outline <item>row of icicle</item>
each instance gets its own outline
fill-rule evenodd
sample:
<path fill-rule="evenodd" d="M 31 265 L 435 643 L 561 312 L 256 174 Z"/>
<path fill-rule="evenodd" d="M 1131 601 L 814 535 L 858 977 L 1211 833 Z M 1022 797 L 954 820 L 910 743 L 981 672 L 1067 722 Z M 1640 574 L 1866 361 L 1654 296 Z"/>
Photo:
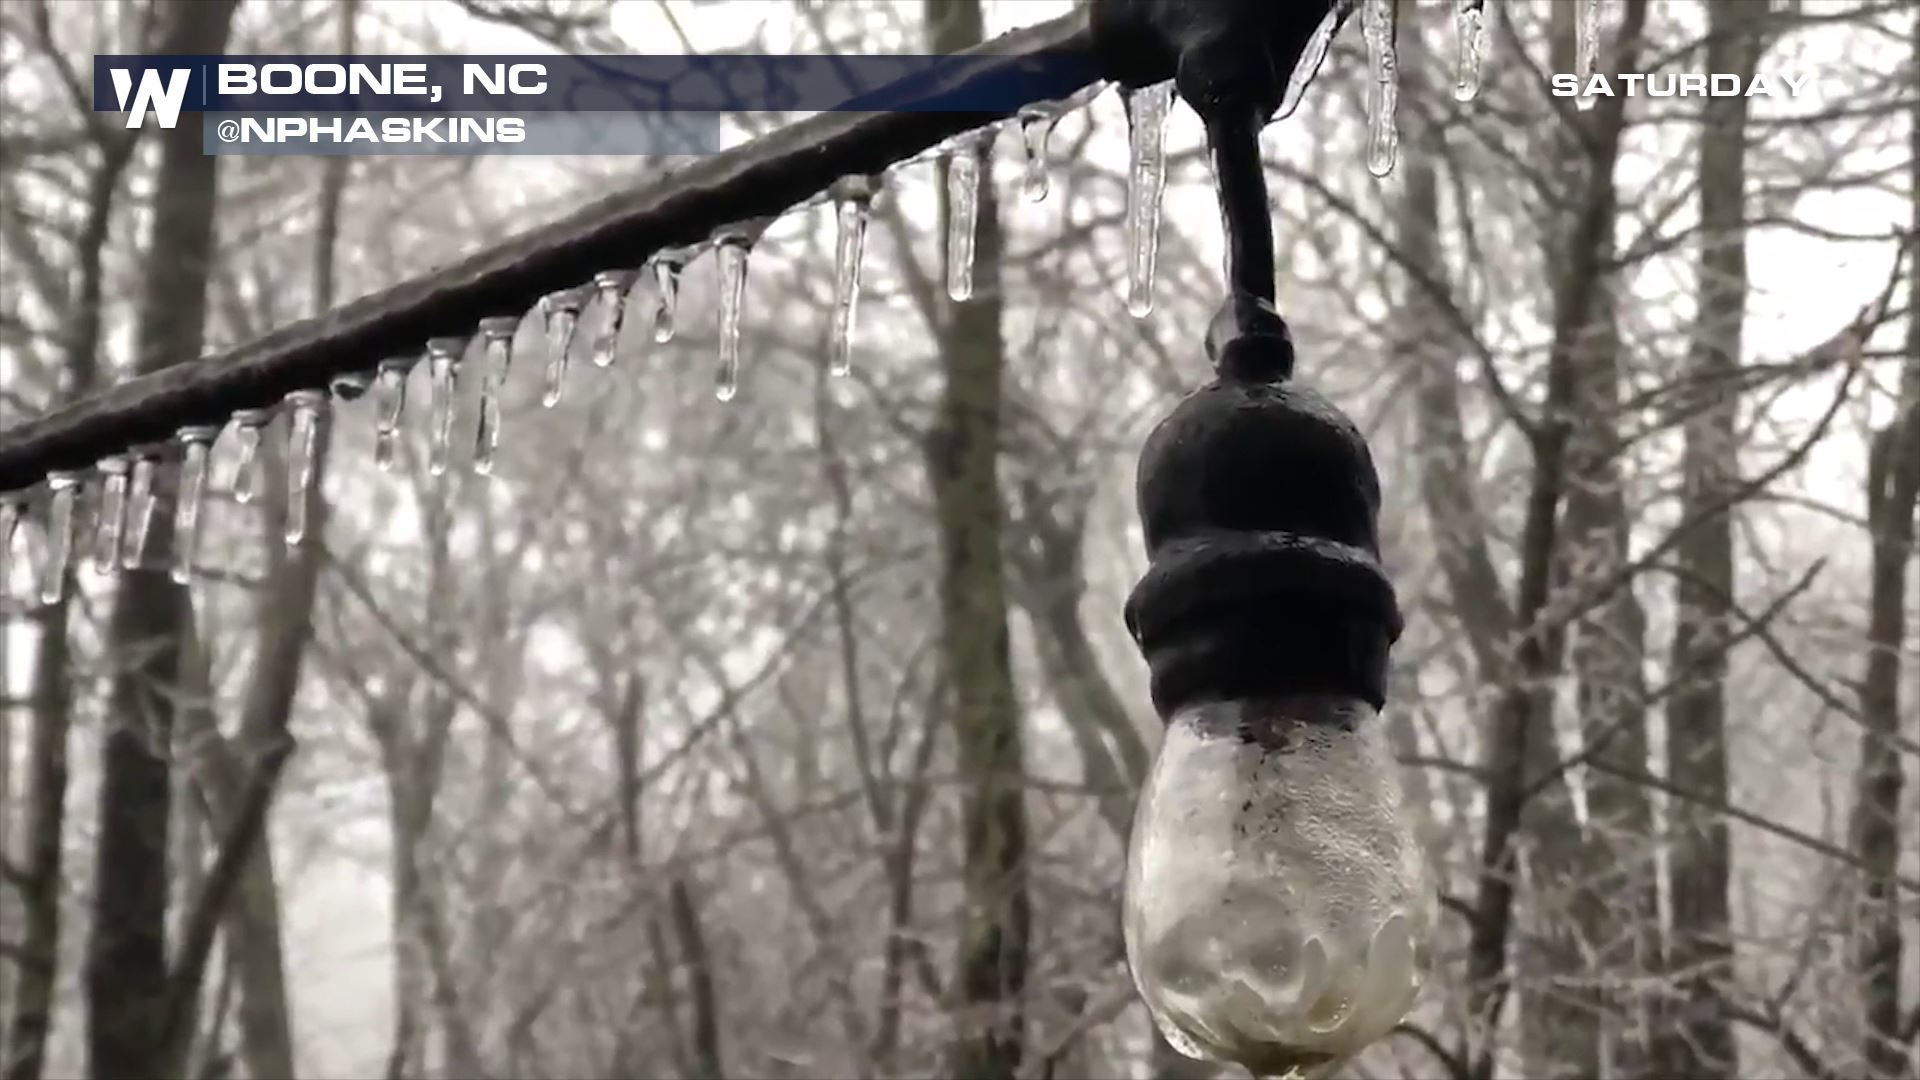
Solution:
<path fill-rule="evenodd" d="M 629 291 L 647 284 L 655 293 L 651 335 L 658 344 L 673 339 L 680 274 L 698 247 L 656 253 L 641 270 L 603 271 L 589 284 L 548 295 L 539 303 L 546 337 L 545 407 L 560 401 L 575 333 L 588 303 L 599 302 L 605 315 L 591 345 L 592 362 L 603 369 L 614 363 Z M 1164 131 L 1174 94 L 1171 81 L 1126 91 L 1129 155 L 1126 217 L 1127 309 L 1138 318 L 1152 310 L 1158 228 L 1166 174 Z M 145 566 L 157 500 L 153 483 L 165 447 L 139 447 L 96 464 L 99 490 L 92 561 L 104 574 Z M 850 369 L 864 242 L 879 178 L 858 176 L 842 179 L 827 193 L 836 206 L 837 227 L 829 371 L 844 376 Z M 956 303 L 971 299 L 982 151 L 998 126 L 961 135 L 936 150 L 948 164 L 947 291 Z M 1359 0 L 1369 71 L 1367 166 L 1376 177 L 1390 174 L 1398 151 L 1394 0 Z M 767 219 L 724 227 L 711 238 L 719 280 L 717 399 L 736 397 L 740 370 L 740 327 L 749 257 Z M 285 542 L 293 546 L 309 541 L 308 498 L 332 409 L 329 391 L 303 388 L 282 401 L 290 416 Z M 176 434 L 180 460 L 172 579 L 185 584 L 195 572 L 212 449 L 222 428 L 196 425 Z M 501 435 L 500 393 L 511 365 L 518 317 L 494 315 L 477 323 L 484 379 L 471 468 L 482 476 L 492 472 Z M 86 474 L 66 470 L 47 476 L 46 552 L 37 593 L 44 604 L 63 598 L 79 536 L 78 499 Z M 456 381 L 470 338 L 445 336 L 426 342 L 429 390 L 428 472 L 446 474 L 453 458 Z M 384 360 L 369 374 L 337 378 L 331 391 L 349 400 L 370 389 L 376 414 L 375 462 L 385 472 L 393 467 L 413 357 Z M 1106 85 L 1098 82 L 1068 99 L 1027 105 L 1015 117 L 1024 154 L 1021 188 L 1031 202 L 1049 193 L 1047 139 L 1060 117 L 1092 100 Z M 1475 97 L 1481 84 L 1485 0 L 1453 0 L 1457 41 L 1454 96 L 1463 103 Z M 261 441 L 275 407 L 234 413 L 237 448 L 232 494 L 236 503 L 249 504 L 258 492 Z M 1339 0 L 1309 41 L 1290 81 L 1279 116 L 1293 113 L 1357 0 Z M 0 493 L 0 592 L 7 586 L 15 533 L 27 510 L 25 492 Z M 1599 0 L 1577 0 L 1577 71 L 1584 85 L 1596 62 Z"/>

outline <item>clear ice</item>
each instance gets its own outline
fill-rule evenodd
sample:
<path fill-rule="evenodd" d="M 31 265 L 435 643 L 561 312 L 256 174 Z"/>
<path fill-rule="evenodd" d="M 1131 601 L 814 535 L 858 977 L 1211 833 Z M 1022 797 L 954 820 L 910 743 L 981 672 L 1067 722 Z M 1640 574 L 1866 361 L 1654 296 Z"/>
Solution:
<path fill-rule="evenodd" d="M 404 411 L 407 379 L 412 366 L 410 360 L 392 359 L 378 364 L 374 386 L 376 420 L 375 463 L 382 472 L 390 472 L 394 466 L 396 444 Z"/>
<path fill-rule="evenodd" d="M 1384 178 L 1391 173 L 1396 163 L 1398 142 L 1397 119 L 1398 74 L 1394 40 L 1395 30 L 1394 0 L 1364 0 L 1363 31 L 1367 49 L 1370 74 L 1367 119 L 1368 123 L 1367 168 L 1375 177 Z"/>
<path fill-rule="evenodd" d="M 1456 64 L 1454 90 L 1454 99 L 1463 103 L 1471 101 L 1477 96 L 1481 87 L 1485 45 L 1484 6 L 1487 0 L 1454 0 L 1456 41 Z"/>
<path fill-rule="evenodd" d="M 617 358 L 618 343 L 623 325 L 628 291 L 636 276 L 632 271 L 617 270 L 601 272 L 593 279 L 593 289 L 601 314 L 591 350 L 591 358 L 594 365 L 601 368 L 610 367 Z"/>
<path fill-rule="evenodd" d="M 1332 5 L 1309 39 L 1295 65 L 1276 117 L 1283 120 L 1289 117 L 1298 109 L 1307 88 L 1315 78 L 1327 55 L 1334 35 L 1350 12 L 1352 0 L 1341 0 Z"/>
<path fill-rule="evenodd" d="M 288 498 L 284 536 L 288 545 L 299 546 L 310 538 L 310 507 L 319 492 L 313 490 L 321 471 L 321 458 L 325 448 L 324 429 L 330 417 L 331 402 L 327 394 L 320 391 L 296 391 L 287 398 L 291 411 L 288 457 Z"/>
<path fill-rule="evenodd" d="M 46 559 L 43 565 L 39 591 L 40 602 L 49 605 L 59 603 L 65 595 L 77 525 L 76 506 L 81 480 L 80 473 L 56 472 L 48 475 L 49 501 Z"/>
<path fill-rule="evenodd" d="M 182 430 L 175 438 L 182 445 L 182 462 L 179 477 L 179 490 L 175 521 L 175 560 L 171 572 L 173 580 L 181 584 L 188 584 L 196 566 L 212 445 L 220 431 L 215 427 L 191 427 Z"/>
<path fill-rule="evenodd" d="M 122 568 L 137 569 L 145 565 L 157 504 L 154 488 L 154 477 L 157 466 L 156 458 L 143 453 L 135 458 L 132 467 L 128 499 L 129 509 L 129 531 L 122 544 Z"/>
<path fill-rule="evenodd" d="M 1044 201 L 1049 192 L 1050 184 L 1048 154 L 1049 138 L 1064 110 L 1059 102 L 1038 102 L 1022 108 L 1017 114 L 1023 150 L 1023 170 L 1022 189 L 1029 202 Z"/>
<path fill-rule="evenodd" d="M 261 445 L 265 428 L 272 418 L 271 409 L 252 409 L 235 413 L 237 455 L 233 481 L 233 496 L 236 502 L 243 505 L 250 504 L 260 491 Z M 135 487 L 138 488 L 139 461 L 135 463 Z"/>
<path fill-rule="evenodd" d="M 428 341 L 428 356 L 430 383 L 430 419 L 428 469 L 431 476 L 444 475 L 450 464 L 457 386 L 457 366 L 466 341 L 459 338 L 436 338 Z"/>
<path fill-rule="evenodd" d="M 9 588 L 14 543 L 18 528 L 25 515 L 25 503 L 23 495 L 17 492 L 0 495 L 0 598 L 4 598 Z"/>
<path fill-rule="evenodd" d="M 661 344 L 670 342 L 675 335 L 677 301 L 679 289 L 679 278 L 683 264 L 679 258 L 656 256 L 650 263 L 653 269 L 656 294 L 652 335 L 655 342 Z"/>
<path fill-rule="evenodd" d="M 542 399 L 543 406 L 551 408 L 561 400 L 573 341 L 586 295 L 582 289 L 569 289 L 544 297 L 540 306 L 545 316 L 547 358 L 545 385 Z"/>
<path fill-rule="evenodd" d="M 1575 71 L 1579 83 L 1583 90 L 1597 70 L 1598 62 L 1600 0 L 1576 0 L 1575 19 Z M 1597 101 L 1597 97 L 1582 93 L 1574 98 L 1577 108 L 1584 111 L 1593 108 Z"/>
<path fill-rule="evenodd" d="M 841 183 L 836 194 L 837 232 L 829 370 L 832 375 L 845 377 L 851 370 L 853 333 L 856 321 L 865 239 L 869 224 L 875 184 L 869 177 L 851 177 Z"/>
<path fill-rule="evenodd" d="M 956 140 L 948 154 L 947 188 L 949 201 L 947 244 L 946 277 L 949 296 L 955 301 L 968 301 L 973 295 L 974 255 L 981 176 L 982 142 L 977 135 Z"/>
<path fill-rule="evenodd" d="M 513 316 L 495 316 L 482 319 L 478 327 L 483 343 L 485 366 L 479 404 L 479 419 L 472 467 L 477 474 L 489 475 L 493 470 L 500 439 L 503 418 L 501 397 L 511 365 L 513 340 L 520 320 Z"/>
<path fill-rule="evenodd" d="M 716 239 L 716 262 L 719 279 L 719 296 L 718 361 L 715 395 L 720 402 L 732 401 L 738 392 L 741 322 L 749 260 L 753 244 L 753 238 L 747 233 L 726 233 Z"/>
<path fill-rule="evenodd" d="M 92 557 L 95 570 L 104 574 L 116 574 L 121 568 L 123 538 L 127 516 L 128 488 L 131 460 L 123 455 L 113 455 L 99 461 L 96 469 L 101 475 L 101 493 L 96 522 L 95 540 Z"/>
<path fill-rule="evenodd" d="M 1165 128 L 1174 93 L 1173 82 L 1167 81 L 1128 90 L 1125 97 L 1130 139 L 1126 217 L 1127 269 L 1127 309 L 1134 317 L 1144 317 L 1152 311 L 1159 228 L 1166 175 L 1164 140 Z"/>

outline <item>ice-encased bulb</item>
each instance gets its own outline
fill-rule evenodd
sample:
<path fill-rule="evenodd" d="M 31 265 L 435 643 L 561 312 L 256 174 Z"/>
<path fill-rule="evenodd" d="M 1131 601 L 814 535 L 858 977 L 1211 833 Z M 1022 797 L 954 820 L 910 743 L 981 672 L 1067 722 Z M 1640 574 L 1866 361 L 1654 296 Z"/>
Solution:
<path fill-rule="evenodd" d="M 1132 976 L 1158 1027 L 1175 1048 L 1193 1057 L 1240 1063 L 1258 1076 L 1314 1076 L 1385 1035 L 1409 1010 L 1423 980 L 1435 906 L 1415 837 L 1404 811 L 1397 764 L 1373 706 L 1346 696 L 1304 695 L 1274 701 L 1201 703 L 1175 712 L 1136 810 L 1125 885 L 1124 932 Z"/>

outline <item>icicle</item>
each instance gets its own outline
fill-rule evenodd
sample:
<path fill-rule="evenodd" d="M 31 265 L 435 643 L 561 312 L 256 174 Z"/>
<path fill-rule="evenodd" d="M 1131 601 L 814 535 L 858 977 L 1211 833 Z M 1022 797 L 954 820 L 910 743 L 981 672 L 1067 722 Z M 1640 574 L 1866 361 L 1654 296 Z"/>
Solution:
<path fill-rule="evenodd" d="M 134 451 L 128 499 L 129 530 L 121 546 L 122 568 L 129 570 L 139 569 L 145 565 L 156 509 L 157 500 L 154 488 L 154 477 L 158 462 L 150 448 L 141 448 Z"/>
<path fill-rule="evenodd" d="M 58 604 L 64 598 L 76 533 L 76 503 L 81 480 L 80 474 L 71 472 L 51 472 L 47 478 L 49 497 L 46 556 L 41 571 L 39 598 L 44 605 Z"/>
<path fill-rule="evenodd" d="M 542 401 L 543 407 L 552 408 L 561 400 L 572 344 L 578 325 L 580 313 L 589 294 L 588 290 L 576 288 L 553 293 L 542 299 L 541 308 L 544 315 L 547 350 L 546 378 Z"/>
<path fill-rule="evenodd" d="M 1371 74 L 1368 115 L 1367 169 L 1376 177 L 1383 178 L 1391 173 L 1396 162 L 1398 141 L 1397 120 L 1398 71 L 1395 51 L 1394 0 L 1364 0 L 1363 27 Z"/>
<path fill-rule="evenodd" d="M 309 513 L 311 504 L 318 494 L 314 489 L 321 470 L 326 443 L 324 430 L 330 419 L 331 401 L 327 393 L 315 390 L 300 390 L 289 394 L 286 400 L 291 410 L 288 456 L 288 496 L 284 535 L 287 545 L 300 546 L 309 540 Z"/>
<path fill-rule="evenodd" d="M 1309 39 L 1295 65 L 1276 117 L 1283 120 L 1291 116 L 1298 108 L 1308 87 L 1314 79 L 1325 60 L 1336 32 L 1350 14 L 1354 0 L 1341 0 L 1331 6 Z"/>
<path fill-rule="evenodd" d="M 512 358 L 512 346 L 520 321 L 516 316 L 494 316 L 480 320 L 478 327 L 483 343 L 485 367 L 479 405 L 479 419 L 472 467 L 477 474 L 488 475 L 492 472 L 502 426 L 502 397 Z"/>
<path fill-rule="evenodd" d="M 652 335 L 655 342 L 662 344 L 670 342 L 674 337 L 680 273 L 685 259 L 677 255 L 656 255 L 651 261 L 657 294 Z"/>
<path fill-rule="evenodd" d="M 235 501 L 243 505 L 250 504 L 260 490 L 260 471 L 262 467 L 260 451 L 264 428 L 272 419 L 273 409 L 245 409 L 234 414 L 238 451 L 233 482 L 233 494 Z M 136 464 L 136 488 L 138 477 L 138 465 Z"/>
<path fill-rule="evenodd" d="M 455 337 L 432 338 L 427 342 L 430 380 L 430 420 L 428 472 L 438 477 L 446 472 L 450 462 L 457 381 L 457 366 L 467 339 Z"/>
<path fill-rule="evenodd" d="M 0 493 L 0 599 L 5 599 L 9 586 L 15 537 L 20 523 L 25 515 L 25 495 L 18 492 Z"/>
<path fill-rule="evenodd" d="M 740 329 L 749 258 L 757 233 L 730 229 L 716 236 L 716 262 L 719 281 L 719 320 L 718 343 L 719 357 L 715 395 L 720 402 L 732 401 L 737 394 L 740 362 Z"/>
<path fill-rule="evenodd" d="M 92 559 L 95 571 L 105 574 L 117 574 L 121 567 L 123 538 L 127 516 L 128 486 L 131 461 L 125 455 L 113 455 L 101 460 L 96 467 L 102 478 L 100 501 L 96 518 L 96 530 Z"/>
<path fill-rule="evenodd" d="M 172 580 L 183 585 L 189 582 L 196 566 L 211 448 L 221 429 L 211 426 L 193 426 L 181 430 L 175 437 L 183 449 L 175 523 L 175 560 L 171 572 Z"/>
<path fill-rule="evenodd" d="M 394 465 L 397 439 L 404 411 L 407 379 L 415 360 L 394 358 L 382 361 L 377 368 L 374 387 L 376 416 L 375 463 L 382 472 L 390 472 Z"/>
<path fill-rule="evenodd" d="M 977 224 L 982 148 L 980 136 L 969 136 L 955 140 L 948 152 L 947 186 L 949 203 L 946 275 L 949 296 L 956 302 L 969 301 L 973 292 L 974 254 Z"/>
<path fill-rule="evenodd" d="M 1456 64 L 1454 98 L 1461 103 L 1473 101 L 1481 88 L 1485 43 L 1484 10 L 1486 0 L 1455 0 Z"/>
<path fill-rule="evenodd" d="M 1576 0 L 1575 25 L 1576 38 L 1575 75 L 1583 91 L 1596 72 L 1598 64 L 1600 0 Z M 1576 108 L 1584 111 L 1593 108 L 1598 99 L 1594 96 L 1581 93 L 1575 97 Z"/>
<path fill-rule="evenodd" d="M 1047 197 L 1050 188 L 1048 144 L 1051 133 L 1063 113 L 1062 103 L 1049 101 L 1035 103 L 1022 108 L 1018 115 L 1024 159 L 1023 190 L 1029 202 L 1041 202 Z"/>
<path fill-rule="evenodd" d="M 1152 309 L 1159 226 L 1166 171 L 1163 133 L 1175 90 L 1171 81 L 1126 90 L 1125 101 L 1130 131 L 1130 153 L 1126 226 L 1128 284 L 1127 309 L 1134 317 L 1145 317 Z"/>
<path fill-rule="evenodd" d="M 592 361 L 597 367 L 606 368 L 613 364 L 617 356 L 618 341 L 624 320 L 627 293 L 636 276 L 633 271 L 615 270 L 598 273 L 593 280 L 593 289 L 602 311 L 602 319 L 594 339 L 591 353 Z"/>
<path fill-rule="evenodd" d="M 834 302 L 831 335 L 829 373 L 835 376 L 846 376 L 851 370 L 853 328 L 855 324 L 865 241 L 877 181 L 871 176 L 846 177 L 836 185 L 838 230 L 834 282 Z"/>

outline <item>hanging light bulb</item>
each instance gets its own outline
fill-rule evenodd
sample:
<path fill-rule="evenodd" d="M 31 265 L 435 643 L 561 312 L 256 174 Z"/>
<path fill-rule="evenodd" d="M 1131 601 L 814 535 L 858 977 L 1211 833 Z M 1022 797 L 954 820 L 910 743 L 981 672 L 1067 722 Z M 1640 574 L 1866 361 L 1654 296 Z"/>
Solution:
<path fill-rule="evenodd" d="M 1150 665 L 1154 704 L 1169 723 L 1136 812 L 1125 885 L 1124 933 L 1132 975 L 1158 1026 L 1175 1048 L 1194 1057 L 1240 1063 L 1258 1075 L 1315 1075 L 1357 1052 L 1399 1023 L 1422 984 L 1434 907 L 1381 718 L 1388 648 L 1401 627 L 1392 589 L 1377 561 L 1378 481 L 1360 431 L 1319 394 L 1286 381 L 1294 358 L 1285 325 L 1267 302 L 1240 294 L 1217 321 L 1208 343 L 1220 376 L 1184 400 L 1147 441 L 1138 486 L 1151 566 L 1127 604 L 1127 622 Z"/>

